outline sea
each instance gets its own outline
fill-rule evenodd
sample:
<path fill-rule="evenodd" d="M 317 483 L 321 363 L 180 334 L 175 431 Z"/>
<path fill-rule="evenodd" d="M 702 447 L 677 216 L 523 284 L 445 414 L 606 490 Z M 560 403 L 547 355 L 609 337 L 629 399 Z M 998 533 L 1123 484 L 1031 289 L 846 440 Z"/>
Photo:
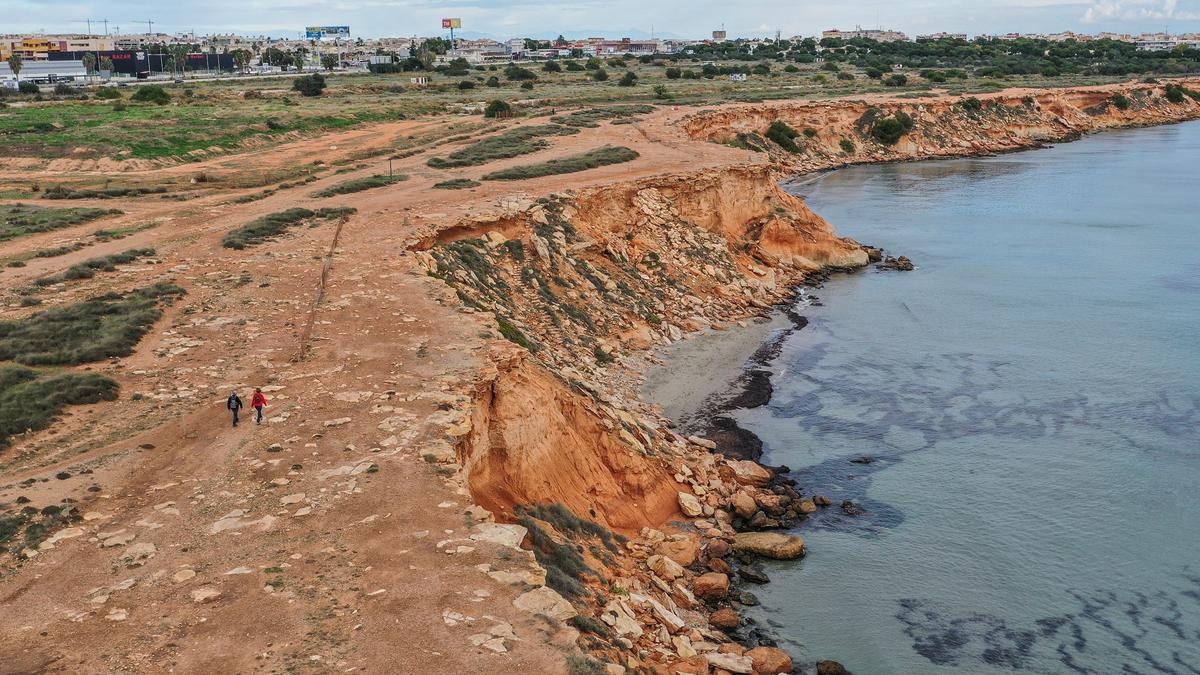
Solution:
<path fill-rule="evenodd" d="M 834 502 L 795 530 L 809 542 L 806 559 L 767 564 L 772 583 L 757 590 L 761 605 L 748 612 L 805 662 L 834 659 L 857 675 L 896 673 L 1200 673 L 1200 121 L 1170 126 L 1110 132 L 1043 149 L 992 157 L 852 167 L 784 184 L 845 235 L 915 261 L 914 272 L 867 270 L 835 277 L 796 303 L 810 324 L 786 337 L 769 367 L 774 391 L 767 405 L 730 414 L 764 441 L 764 463 L 787 466 L 806 494 L 823 494 Z M 847 499 L 865 512 L 852 516 L 840 507 Z"/>

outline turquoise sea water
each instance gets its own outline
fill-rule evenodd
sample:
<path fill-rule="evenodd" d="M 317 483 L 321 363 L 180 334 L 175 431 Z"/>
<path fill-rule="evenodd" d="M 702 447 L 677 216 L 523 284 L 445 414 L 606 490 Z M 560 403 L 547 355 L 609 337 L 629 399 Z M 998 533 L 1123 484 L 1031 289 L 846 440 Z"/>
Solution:
<path fill-rule="evenodd" d="M 772 367 L 775 391 L 769 405 L 732 415 L 765 441 L 767 463 L 789 465 L 805 490 L 862 503 L 868 515 L 851 518 L 829 508 L 798 531 L 810 542 L 806 560 L 768 566 L 774 582 L 758 593 L 764 604 L 750 615 L 773 626 L 790 648 L 809 659 L 836 658 L 856 673 L 1200 673 L 1200 121 L 1182 125 L 1108 133 L 1053 148 L 1002 157 L 849 168 L 789 186 L 845 235 L 914 259 L 919 270 L 907 273 L 867 271 L 837 278 L 815 292 L 824 305 L 801 308 L 811 324 L 789 337 Z M 877 460 L 868 466 L 848 461 L 865 455 Z"/>

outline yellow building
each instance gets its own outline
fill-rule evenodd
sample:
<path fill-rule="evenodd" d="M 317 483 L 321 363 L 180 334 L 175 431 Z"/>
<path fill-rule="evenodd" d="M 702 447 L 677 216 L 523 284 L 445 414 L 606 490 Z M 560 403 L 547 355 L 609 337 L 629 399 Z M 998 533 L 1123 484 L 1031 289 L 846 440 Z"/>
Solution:
<path fill-rule="evenodd" d="M 9 37 L 0 39 L 0 60 L 6 59 L 13 54 L 20 54 L 23 59 L 30 61 L 48 60 L 50 52 L 99 51 L 111 51 L 115 49 L 115 43 L 112 38 L 103 36 L 79 36 L 66 35 L 62 36 L 48 36 L 13 38 Z"/>

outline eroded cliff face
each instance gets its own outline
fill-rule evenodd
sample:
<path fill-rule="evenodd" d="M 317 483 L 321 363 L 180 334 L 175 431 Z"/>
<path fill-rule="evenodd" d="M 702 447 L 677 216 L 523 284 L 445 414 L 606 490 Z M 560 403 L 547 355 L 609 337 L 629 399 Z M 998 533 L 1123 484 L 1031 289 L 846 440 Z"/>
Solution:
<path fill-rule="evenodd" d="M 985 154 L 1031 148 L 1045 142 L 1067 140 L 1089 132 L 1111 128 L 1164 124 L 1200 117 L 1200 104 L 1186 96 L 1178 103 L 1167 99 L 1164 85 L 1140 84 L 1081 89 L 1053 90 L 1017 94 L 1002 93 L 972 97 L 940 97 L 867 101 L 787 102 L 734 107 L 701 113 L 684 120 L 681 127 L 692 138 L 765 150 L 772 160 L 797 172 L 820 170 L 848 164 Z M 894 144 L 883 143 L 871 133 L 876 122 L 901 112 L 911 117 L 913 127 Z M 778 119 L 802 134 L 795 139 L 799 152 L 790 152 L 763 137 L 770 125 Z M 852 152 L 843 147 L 843 140 L 853 144 Z"/>
<path fill-rule="evenodd" d="M 526 350 L 492 359 L 493 367 L 478 381 L 472 432 L 459 440 L 457 451 L 475 501 L 498 513 L 511 515 L 513 505 L 557 502 L 624 533 L 660 525 L 678 513 L 678 492 L 692 487 L 676 483 L 669 445 L 679 441 L 662 420 L 634 401 L 617 399 L 607 383 L 615 362 L 628 352 L 682 339 L 684 333 L 758 313 L 788 296 L 795 285 L 821 269 L 865 266 L 868 256 L 856 242 L 838 237 L 828 223 L 778 186 L 779 177 L 769 165 L 747 165 L 690 174 L 655 178 L 545 198 L 495 218 L 466 222 L 443 230 L 421 254 L 429 271 L 449 283 L 468 307 L 495 314 L 501 334 Z"/>

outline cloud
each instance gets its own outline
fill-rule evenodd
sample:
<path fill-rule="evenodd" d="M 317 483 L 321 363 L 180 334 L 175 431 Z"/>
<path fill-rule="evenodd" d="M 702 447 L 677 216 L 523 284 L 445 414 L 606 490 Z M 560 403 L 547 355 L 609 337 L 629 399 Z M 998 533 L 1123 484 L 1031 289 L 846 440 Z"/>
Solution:
<path fill-rule="evenodd" d="M 1081 17 L 1085 23 L 1094 23 L 1104 21 L 1183 20 L 1200 20 L 1200 11 L 1181 8 L 1179 0 L 1094 0 Z"/>

